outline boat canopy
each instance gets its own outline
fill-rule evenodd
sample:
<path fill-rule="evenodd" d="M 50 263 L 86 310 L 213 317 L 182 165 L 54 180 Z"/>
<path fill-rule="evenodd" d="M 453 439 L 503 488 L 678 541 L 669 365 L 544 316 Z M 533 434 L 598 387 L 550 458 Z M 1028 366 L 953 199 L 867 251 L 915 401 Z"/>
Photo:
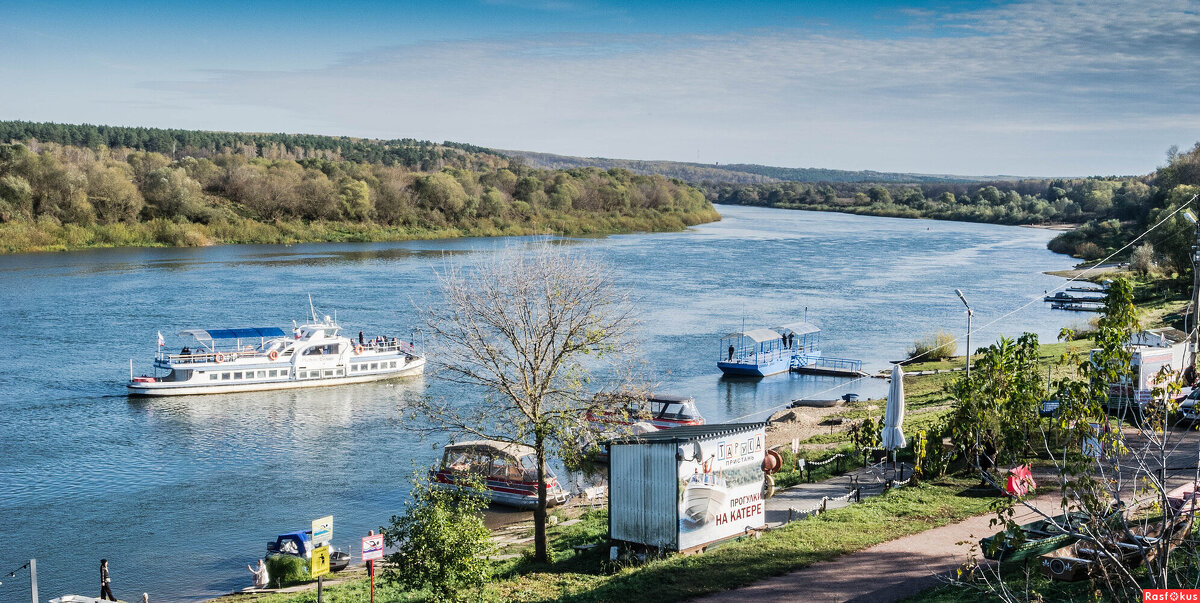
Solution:
<path fill-rule="evenodd" d="M 200 341 L 207 341 L 240 339 L 286 337 L 283 330 L 276 327 L 267 327 L 265 328 L 208 329 L 206 330 L 200 329 L 180 331 L 179 336 L 189 335 Z"/>
<path fill-rule="evenodd" d="M 745 337 L 759 343 L 780 339 L 781 335 L 774 330 L 763 328 L 748 331 L 731 333 L 723 339 L 729 339 Z"/>
<path fill-rule="evenodd" d="M 801 335 L 820 332 L 820 330 L 815 324 L 804 322 L 797 322 L 777 327 L 777 330 L 784 333 L 791 333 L 797 335 Z"/>
<path fill-rule="evenodd" d="M 510 442 L 495 440 L 474 440 L 455 443 L 445 446 L 446 451 L 455 451 L 471 449 L 484 450 L 518 459 L 527 456 L 535 454 L 534 448 L 526 445 Z"/>

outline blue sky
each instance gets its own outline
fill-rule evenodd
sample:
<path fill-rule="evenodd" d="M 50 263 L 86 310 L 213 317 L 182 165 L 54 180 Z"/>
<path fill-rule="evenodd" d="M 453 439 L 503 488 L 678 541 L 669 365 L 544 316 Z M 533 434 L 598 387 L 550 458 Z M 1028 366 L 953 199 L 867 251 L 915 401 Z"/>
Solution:
<path fill-rule="evenodd" d="M 1192 1 L 880 2 L 603 2 L 584 0 L 479 0 L 440 2 L 9 3 L 0 13 L 0 119 L 453 140 L 493 147 L 589 156 L 957 174 L 1094 175 L 1146 173 L 1162 163 L 1169 145 L 1191 148 L 1200 138 L 1200 11 Z"/>

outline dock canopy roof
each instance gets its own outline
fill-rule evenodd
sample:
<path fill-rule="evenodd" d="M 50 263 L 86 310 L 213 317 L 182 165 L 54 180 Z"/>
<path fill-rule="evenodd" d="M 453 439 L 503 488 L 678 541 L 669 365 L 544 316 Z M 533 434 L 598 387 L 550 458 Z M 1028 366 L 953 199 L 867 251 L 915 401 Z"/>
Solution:
<path fill-rule="evenodd" d="M 777 327 L 777 330 L 785 333 L 790 332 L 796 335 L 804 335 L 804 334 L 820 332 L 820 330 L 815 324 L 804 322 L 797 322 Z"/>
<path fill-rule="evenodd" d="M 761 328 L 748 331 L 731 333 L 724 338 L 729 339 L 741 337 L 745 337 L 759 343 L 769 341 L 780 339 L 780 333 L 770 329 Z"/>
<path fill-rule="evenodd" d="M 180 331 L 179 335 L 192 335 L 196 340 L 205 341 L 239 339 L 285 337 L 286 335 L 283 330 L 276 327 L 269 327 L 265 328 L 210 329 L 204 330 L 200 329 Z"/>

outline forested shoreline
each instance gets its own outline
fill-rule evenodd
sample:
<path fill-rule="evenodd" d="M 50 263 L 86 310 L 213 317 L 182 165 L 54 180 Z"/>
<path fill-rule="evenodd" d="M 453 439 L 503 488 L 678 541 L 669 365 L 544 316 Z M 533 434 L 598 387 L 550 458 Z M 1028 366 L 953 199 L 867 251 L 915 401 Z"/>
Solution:
<path fill-rule="evenodd" d="M 1045 179 L 967 183 L 942 182 L 911 184 L 870 183 L 807 183 L 783 182 L 760 184 L 703 183 L 707 198 L 714 203 L 842 212 L 864 215 L 963 221 L 1019 225 L 1066 223 L 1077 226 L 1059 235 L 1049 243 L 1049 249 L 1090 261 L 1108 256 L 1200 192 L 1200 143 L 1189 151 L 1181 153 L 1174 149 L 1168 151 L 1167 164 L 1150 174 L 1142 176 Z M 1154 262 L 1181 274 L 1191 270 L 1190 250 L 1191 224 L 1177 215 L 1144 239 L 1159 250 Z"/>
<path fill-rule="evenodd" d="M 404 140 L 370 141 L 312 136 L 245 134 L 0 122 L 0 169 L 0 250 L 7 253 L 126 246 L 194 246 L 234 243 L 290 243 L 312 241 L 366 241 L 535 234 L 571 235 L 680 229 L 720 218 L 700 191 L 680 181 L 657 176 L 637 176 L 623 170 L 536 170 L 474 146 Z"/>

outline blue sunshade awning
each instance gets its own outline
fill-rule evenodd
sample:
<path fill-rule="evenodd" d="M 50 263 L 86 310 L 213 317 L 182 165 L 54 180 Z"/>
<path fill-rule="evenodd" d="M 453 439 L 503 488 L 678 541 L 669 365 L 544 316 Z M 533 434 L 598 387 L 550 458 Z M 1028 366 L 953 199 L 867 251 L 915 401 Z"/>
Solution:
<path fill-rule="evenodd" d="M 212 340 L 220 340 L 241 339 L 282 337 L 286 335 L 282 329 L 275 327 L 265 328 L 210 329 L 204 330 L 193 330 L 181 331 L 179 335 L 190 335 L 201 341 Z"/>

